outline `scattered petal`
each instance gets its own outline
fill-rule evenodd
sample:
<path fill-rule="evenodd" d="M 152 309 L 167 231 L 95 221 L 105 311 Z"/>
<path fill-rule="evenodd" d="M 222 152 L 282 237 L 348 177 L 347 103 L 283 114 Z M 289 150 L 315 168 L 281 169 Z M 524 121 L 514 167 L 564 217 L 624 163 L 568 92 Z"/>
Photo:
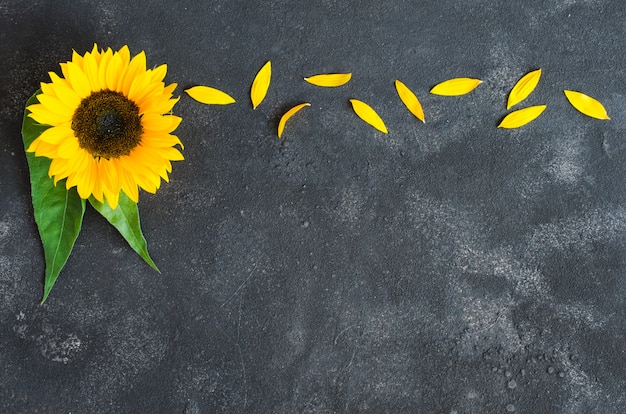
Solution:
<path fill-rule="evenodd" d="M 421 121 L 425 123 L 425 118 L 424 114 L 423 109 L 418 99 L 414 93 L 404 84 L 400 80 L 396 80 L 395 84 L 397 92 L 401 100 L 410 112 Z"/>
<path fill-rule="evenodd" d="M 270 85 L 271 77 L 271 63 L 269 60 L 259 71 L 255 77 L 251 87 L 251 99 L 254 110 L 262 102 L 266 95 Z"/>
<path fill-rule="evenodd" d="M 598 119 L 608 120 L 610 119 L 604 106 L 597 100 L 589 96 L 579 92 L 568 90 L 564 90 L 565 95 L 573 107 L 585 115 Z"/>
<path fill-rule="evenodd" d="M 509 95 L 507 103 L 507 110 L 513 106 L 521 102 L 529 96 L 536 87 L 540 79 L 542 72 L 541 68 L 528 73 L 521 78 L 515 85 L 512 89 Z"/>
<path fill-rule="evenodd" d="M 433 87 L 430 92 L 432 94 L 446 96 L 454 96 L 463 95 L 468 93 L 475 89 L 482 81 L 478 79 L 470 78 L 453 78 L 438 84 Z"/>
<path fill-rule="evenodd" d="M 520 127 L 532 121 L 541 115 L 546 108 L 546 105 L 536 105 L 538 106 L 533 106 L 514 111 L 508 114 L 501 122 L 498 126 L 498 128 L 502 128 L 511 129 Z"/>
<path fill-rule="evenodd" d="M 341 86 L 345 84 L 350 81 L 352 74 L 350 73 L 337 73 L 335 74 L 320 74 L 305 78 L 303 79 L 307 82 L 314 85 L 324 87 L 336 87 Z"/>
<path fill-rule="evenodd" d="M 383 133 L 387 134 L 388 131 L 383 121 L 373 108 L 367 104 L 359 100 L 351 99 L 350 101 L 352 105 L 354 112 L 364 121 Z"/>
<path fill-rule="evenodd" d="M 184 91 L 190 96 L 190 97 L 199 102 L 204 104 L 219 105 L 225 105 L 235 103 L 235 99 L 226 93 L 217 89 L 211 87 L 205 86 L 195 86 Z"/>
<path fill-rule="evenodd" d="M 303 108 L 312 104 L 308 103 L 303 103 L 298 105 L 297 105 L 286 112 L 281 118 L 279 122 L 278 129 L 278 137 L 281 138 L 286 122 L 296 113 Z"/>

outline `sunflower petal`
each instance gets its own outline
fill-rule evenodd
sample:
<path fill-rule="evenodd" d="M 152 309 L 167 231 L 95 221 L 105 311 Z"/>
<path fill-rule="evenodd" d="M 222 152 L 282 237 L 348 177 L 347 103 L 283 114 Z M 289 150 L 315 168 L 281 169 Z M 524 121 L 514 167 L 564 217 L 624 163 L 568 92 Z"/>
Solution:
<path fill-rule="evenodd" d="M 316 75 L 309 77 L 304 78 L 305 81 L 311 84 L 322 87 L 336 87 L 341 86 L 349 82 L 352 76 L 352 73 L 334 73 L 332 74 L 322 74 Z"/>
<path fill-rule="evenodd" d="M 124 170 L 120 170 L 120 183 L 123 191 L 133 202 L 137 203 L 139 194 L 138 191 L 138 187 L 136 183 L 132 178 L 132 175 Z"/>
<path fill-rule="evenodd" d="M 128 46 L 126 45 L 122 46 L 117 53 L 121 58 L 123 66 L 123 67 L 127 67 L 129 65 L 130 59 L 130 51 Z"/>
<path fill-rule="evenodd" d="M 163 88 L 159 88 L 152 85 L 149 82 L 140 87 L 142 88 L 137 95 L 135 93 L 135 98 L 131 99 L 139 108 L 140 115 L 141 114 L 148 112 L 148 108 L 154 104 L 153 100 L 158 100 L 163 97 L 162 90 L 163 92 Z"/>
<path fill-rule="evenodd" d="M 383 133 L 387 134 L 388 131 L 383 121 L 380 116 L 376 113 L 374 109 L 364 102 L 354 99 L 350 99 L 354 112 L 364 121 Z"/>
<path fill-rule="evenodd" d="M 172 124 L 172 119 L 168 116 L 164 116 L 157 114 L 149 113 L 142 116 L 142 126 L 144 131 L 163 132 L 168 132 Z"/>
<path fill-rule="evenodd" d="M 83 61 L 83 70 L 88 78 L 92 93 L 93 92 L 99 91 L 105 88 L 100 84 L 98 69 L 98 64 L 95 58 L 92 54 L 86 54 Z"/>
<path fill-rule="evenodd" d="M 72 87 L 71 86 L 67 80 L 63 78 L 60 77 L 60 76 L 53 72 L 47 72 L 50 77 L 52 84 L 57 85 L 62 85 L 68 88 Z"/>
<path fill-rule="evenodd" d="M 533 106 L 514 111 L 508 114 L 501 122 L 498 126 L 498 128 L 503 128 L 507 129 L 518 128 L 529 123 L 541 115 L 546 108 L 546 105 L 536 105 L 538 106 Z"/>
<path fill-rule="evenodd" d="M 167 159 L 173 161 L 180 161 L 184 160 L 184 156 L 182 154 L 177 148 L 171 147 L 167 147 L 165 148 L 158 148 L 158 152 L 159 151 L 162 158 Z"/>
<path fill-rule="evenodd" d="M 121 92 L 128 96 L 130 88 L 134 79 L 141 73 L 145 72 L 146 68 L 146 56 L 144 50 L 131 59 L 129 64 L 123 80 L 121 88 Z"/>
<path fill-rule="evenodd" d="M 146 191 L 152 194 L 156 193 L 159 187 L 160 183 L 160 177 L 157 176 L 155 181 L 153 173 L 151 173 L 144 175 L 136 173 L 135 175 L 135 179 L 141 188 Z"/>
<path fill-rule="evenodd" d="M 51 125 L 55 126 L 68 123 L 68 119 L 64 118 L 59 120 L 59 116 L 41 104 L 34 104 L 27 107 L 30 112 L 28 116 L 36 121 L 41 124 L 46 125 Z"/>
<path fill-rule="evenodd" d="M 69 159 L 73 157 L 79 149 L 78 141 L 75 137 L 71 139 L 66 139 L 59 145 L 58 150 L 57 157 Z"/>
<path fill-rule="evenodd" d="M 68 166 L 71 166 L 72 170 L 75 171 L 80 172 L 87 168 L 94 159 L 88 152 L 84 150 L 79 148 L 71 159 L 68 160 Z"/>
<path fill-rule="evenodd" d="M 106 84 L 107 88 L 112 91 L 118 91 L 118 84 L 120 81 L 120 74 L 122 70 L 123 66 L 122 58 L 119 53 L 115 53 L 111 59 L 107 68 L 106 75 L 105 74 Z"/>
<path fill-rule="evenodd" d="M 72 52 L 72 62 L 77 65 L 82 69 L 83 63 L 83 57 L 80 55 L 73 49 Z"/>
<path fill-rule="evenodd" d="M 580 112 L 590 117 L 603 120 L 608 120 L 610 119 L 604 106 L 597 100 L 585 94 L 576 91 L 566 90 L 564 92 L 568 100 L 574 108 L 575 108 Z"/>
<path fill-rule="evenodd" d="M 131 84 L 127 97 L 134 102 L 139 103 L 150 91 L 150 75 L 148 72 L 144 72 L 136 77 Z"/>
<path fill-rule="evenodd" d="M 67 67 L 67 62 L 64 63 L 60 63 L 60 65 L 63 77 L 68 82 L 68 86 L 71 86 L 71 84 L 69 80 L 69 75 Z"/>
<path fill-rule="evenodd" d="M 199 102 L 204 104 L 217 105 L 225 105 L 235 103 L 235 99 L 226 93 L 214 88 L 206 86 L 197 86 L 184 90 L 190 97 Z"/>
<path fill-rule="evenodd" d="M 140 114 L 142 115 L 150 112 L 158 114 L 163 114 L 171 112 L 174 105 L 179 101 L 180 97 L 172 99 L 166 99 L 164 98 L 160 99 L 154 98 L 149 102 L 143 105 L 140 109 Z"/>
<path fill-rule="evenodd" d="M 44 105 L 44 107 L 57 115 L 61 119 L 71 120 L 74 113 L 73 109 L 57 98 L 53 96 L 41 93 L 38 97 L 39 102 Z"/>
<path fill-rule="evenodd" d="M 101 54 L 101 56 L 98 68 L 98 74 L 99 84 L 102 89 L 105 89 L 107 86 L 107 73 L 108 67 L 110 62 L 113 57 L 113 52 L 109 47 L 105 52 Z"/>
<path fill-rule="evenodd" d="M 77 94 L 81 98 L 85 98 L 91 94 L 91 88 L 87 77 L 80 66 L 73 62 L 67 62 L 67 77 L 73 89 Z"/>
<path fill-rule="evenodd" d="M 154 69 L 154 70 L 149 71 L 151 74 L 152 82 L 162 82 L 166 75 L 167 71 L 167 66 L 166 64 L 162 64 Z"/>
<path fill-rule="evenodd" d="M 75 91 L 63 84 L 54 82 L 52 85 L 52 88 L 54 92 L 58 99 L 65 103 L 65 105 L 71 108 L 74 110 L 80 105 L 81 99 Z"/>
<path fill-rule="evenodd" d="M 529 96 L 533 91 L 536 87 L 538 83 L 542 73 L 542 69 L 537 69 L 537 70 L 530 72 L 525 75 L 515 84 L 510 93 L 508 98 L 507 105 L 507 110 L 513 106 L 521 102 Z"/>
<path fill-rule="evenodd" d="M 53 84 L 51 83 L 40 82 L 40 88 L 42 93 L 39 95 L 51 95 L 55 96 L 55 94 L 53 88 Z"/>
<path fill-rule="evenodd" d="M 57 157 L 58 149 L 58 144 L 52 144 L 36 139 L 30 146 L 26 152 L 34 152 L 36 156 L 44 156 L 52 159 Z"/>
<path fill-rule="evenodd" d="M 163 93 L 170 96 L 171 97 L 173 93 L 173 92 L 178 85 L 177 83 L 172 83 L 164 88 Z"/>
<path fill-rule="evenodd" d="M 105 198 L 106 198 L 107 202 L 111 209 L 115 210 L 118 206 L 119 200 L 119 192 L 116 192 L 105 189 L 103 189 L 103 193 Z"/>
<path fill-rule="evenodd" d="M 81 198 L 86 199 L 92 194 L 95 183 L 98 179 L 97 166 L 96 161 L 89 163 L 88 167 L 80 174 L 75 174 L 77 190 Z"/>
<path fill-rule="evenodd" d="M 281 118 L 279 122 L 278 129 L 278 138 L 281 138 L 286 122 L 296 113 L 303 108 L 312 104 L 308 103 L 303 103 L 298 105 L 297 105 L 286 112 Z"/>
<path fill-rule="evenodd" d="M 66 178 L 70 172 L 69 166 L 67 160 L 58 158 L 54 158 L 51 162 L 49 170 L 49 175 L 50 177 L 54 176 L 55 180 L 54 182 L 55 186 L 59 180 Z"/>
<path fill-rule="evenodd" d="M 176 145 L 180 145 L 184 150 L 184 145 L 177 136 L 168 134 L 158 133 L 144 133 L 142 136 L 142 144 L 151 147 L 172 147 Z"/>
<path fill-rule="evenodd" d="M 110 161 L 111 160 L 101 159 L 97 164 L 98 168 L 97 172 L 99 177 L 102 184 L 103 191 L 107 191 L 111 193 L 119 193 L 121 187 L 118 180 L 118 176 L 117 171 L 115 168 L 115 164 Z"/>
<path fill-rule="evenodd" d="M 255 77 L 252 84 L 251 89 L 251 101 L 254 109 L 263 101 L 266 95 L 270 85 L 272 72 L 271 69 L 271 63 L 269 60 L 259 71 Z"/>
<path fill-rule="evenodd" d="M 73 130 L 69 127 L 58 126 L 56 127 L 52 127 L 47 129 L 40 134 L 37 141 L 40 141 L 55 145 L 59 145 L 64 141 L 68 139 L 75 139 Z"/>
<path fill-rule="evenodd" d="M 482 81 L 478 79 L 470 78 L 453 78 L 440 83 L 436 85 L 431 89 L 430 93 L 432 94 L 444 96 L 457 96 L 466 94 L 470 92 L 476 88 Z"/>
<path fill-rule="evenodd" d="M 91 54 L 95 60 L 98 65 L 99 63 L 101 58 L 101 54 L 98 48 L 97 43 L 94 43 L 94 45 L 91 51 Z"/>
<path fill-rule="evenodd" d="M 92 163 L 92 168 L 96 169 L 95 170 L 94 174 L 95 174 L 97 178 L 94 182 L 94 184 L 91 192 L 91 196 L 92 196 L 97 200 L 101 202 L 104 202 L 104 196 L 103 189 L 102 180 L 99 179 L 99 175 L 98 170 L 100 168 L 99 164 L 103 161 L 101 160 L 97 162 Z"/>
<path fill-rule="evenodd" d="M 417 118 L 424 123 L 425 119 L 423 108 L 415 94 L 404 84 L 400 81 L 396 79 L 395 85 L 397 92 L 401 100 L 410 112 Z"/>

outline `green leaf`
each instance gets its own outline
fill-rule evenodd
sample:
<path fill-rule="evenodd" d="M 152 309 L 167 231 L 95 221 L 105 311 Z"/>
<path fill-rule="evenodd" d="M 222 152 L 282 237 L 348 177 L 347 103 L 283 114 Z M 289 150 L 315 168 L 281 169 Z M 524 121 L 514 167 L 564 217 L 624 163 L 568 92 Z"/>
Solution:
<path fill-rule="evenodd" d="M 118 207 L 114 210 L 106 203 L 102 203 L 96 200 L 93 196 L 89 198 L 91 205 L 116 228 L 129 244 L 144 260 L 148 264 L 160 274 L 160 271 L 149 255 L 147 248 L 147 243 L 141 231 L 138 207 L 136 203 L 129 198 L 122 192 L 120 191 Z"/>
<path fill-rule="evenodd" d="M 55 283 L 72 250 L 81 228 L 85 207 L 85 200 L 80 198 L 75 188 L 66 191 L 65 180 L 58 182 L 55 187 L 53 180 L 48 175 L 51 160 L 46 157 L 35 157 L 34 153 L 26 153 L 30 172 L 31 190 L 35 219 L 43 245 L 46 265 L 44 288 L 44 294 L 41 303 L 45 302 Z M 26 150 L 34 140 L 49 126 L 39 124 L 28 116 L 30 112 L 26 109 L 21 132 Z M 38 90 L 27 102 L 27 106 L 38 102 L 36 96 L 42 91 Z"/>

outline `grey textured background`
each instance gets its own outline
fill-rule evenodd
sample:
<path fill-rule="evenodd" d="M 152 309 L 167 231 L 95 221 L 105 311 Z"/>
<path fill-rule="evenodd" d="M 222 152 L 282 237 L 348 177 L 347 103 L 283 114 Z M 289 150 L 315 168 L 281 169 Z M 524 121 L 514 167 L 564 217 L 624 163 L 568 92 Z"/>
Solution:
<path fill-rule="evenodd" d="M 0 1 L 0 411 L 4 413 L 459 413 L 626 413 L 625 311 L 626 279 L 626 143 L 625 3 L 621 0 L 440 1 Z M 156 195 L 140 194 L 140 207 L 145 237 L 163 275 L 157 275 L 128 248 L 122 238 L 94 210 L 88 210 L 76 247 L 46 305 L 38 305 L 43 286 L 43 254 L 32 213 L 27 166 L 19 133 L 25 101 L 60 63 L 92 48 L 94 42 L 117 49 L 127 43 L 133 55 L 145 49 L 150 66 L 168 63 L 167 83 L 178 82 L 181 99 L 174 111 L 184 119 L 177 132 L 185 145 L 186 161 L 175 163 L 171 179 Z M 537 89 L 523 105 L 548 104 L 541 118 L 516 131 L 497 130 L 508 91 L 523 74 L 540 67 L 545 71 Z M 612 121 L 597 121 L 579 114 L 566 102 L 562 89 L 580 90 L 604 102 Z M 479 77 L 485 82 L 469 95 L 451 98 L 428 95 L 433 84 L 457 76 Z M 238 104 L 224 107 L 203 106 L 181 92 L 200 83 L 232 93 Z M 269 59 L 275 72 L 267 99 L 253 112 L 247 95 L 255 72 Z M 347 102 L 351 97 L 367 101 L 384 118 L 391 133 L 382 135 L 354 116 Z M 401 104 L 392 85 L 398 78 L 422 99 L 428 123 L 420 124 Z M 301 78 L 317 73 L 353 71 L 353 81 L 339 89 L 324 89 L 305 84 Z M 279 117 L 286 109 L 304 100 L 313 103 L 289 122 L 282 141 L 274 136 Z"/>

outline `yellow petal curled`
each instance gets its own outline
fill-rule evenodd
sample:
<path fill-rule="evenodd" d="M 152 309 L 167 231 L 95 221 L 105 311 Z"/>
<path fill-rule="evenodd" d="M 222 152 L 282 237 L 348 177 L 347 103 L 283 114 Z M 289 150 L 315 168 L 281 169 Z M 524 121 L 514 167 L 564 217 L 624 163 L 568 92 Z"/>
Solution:
<path fill-rule="evenodd" d="M 498 126 L 498 128 L 502 128 L 511 129 L 520 127 L 532 121 L 541 115 L 546 108 L 546 105 L 536 105 L 538 106 L 533 106 L 514 111 L 508 114 L 501 122 Z"/>
<path fill-rule="evenodd" d="M 454 96 L 463 95 L 468 93 L 475 89 L 482 81 L 478 79 L 470 78 L 453 78 L 440 83 L 436 85 L 431 89 L 430 93 L 432 94 L 446 96 Z"/>
<path fill-rule="evenodd" d="M 350 73 L 337 73 L 335 74 L 320 74 L 305 78 L 303 79 L 307 82 L 314 85 L 324 87 L 336 87 L 341 86 L 345 84 L 350 81 L 352 74 Z"/>
<path fill-rule="evenodd" d="M 281 138 L 286 122 L 296 113 L 303 108 L 307 106 L 310 106 L 310 103 L 304 103 L 297 105 L 286 112 L 281 118 L 279 122 L 278 129 L 278 137 Z"/>
<path fill-rule="evenodd" d="M 401 100 L 410 112 L 421 121 L 425 123 L 425 118 L 424 114 L 423 109 L 418 99 L 414 93 L 404 84 L 400 81 L 396 79 L 395 85 L 397 92 Z"/>
<path fill-rule="evenodd" d="M 262 102 L 266 95 L 270 85 L 271 77 L 271 63 L 269 60 L 259 71 L 255 77 L 252 84 L 251 89 L 251 99 L 254 110 Z"/>
<path fill-rule="evenodd" d="M 521 78 L 515 85 L 512 89 L 509 95 L 507 103 L 507 110 L 516 104 L 521 102 L 529 96 L 536 87 L 538 83 L 542 73 L 541 69 L 539 69 L 528 73 Z"/>
<path fill-rule="evenodd" d="M 610 119 L 604 106 L 597 100 L 589 96 L 579 92 L 569 90 L 565 90 L 564 92 L 571 105 L 583 114 L 593 118 L 606 120 Z"/>
<path fill-rule="evenodd" d="M 190 97 L 199 102 L 204 104 L 221 105 L 225 105 L 235 103 L 235 99 L 226 93 L 217 89 L 211 87 L 205 86 L 195 86 L 184 91 L 190 96 Z"/>
<path fill-rule="evenodd" d="M 350 101 L 352 105 L 354 112 L 364 121 L 383 133 L 387 134 L 388 131 L 383 121 L 373 108 L 367 104 L 359 100 L 351 99 Z"/>

